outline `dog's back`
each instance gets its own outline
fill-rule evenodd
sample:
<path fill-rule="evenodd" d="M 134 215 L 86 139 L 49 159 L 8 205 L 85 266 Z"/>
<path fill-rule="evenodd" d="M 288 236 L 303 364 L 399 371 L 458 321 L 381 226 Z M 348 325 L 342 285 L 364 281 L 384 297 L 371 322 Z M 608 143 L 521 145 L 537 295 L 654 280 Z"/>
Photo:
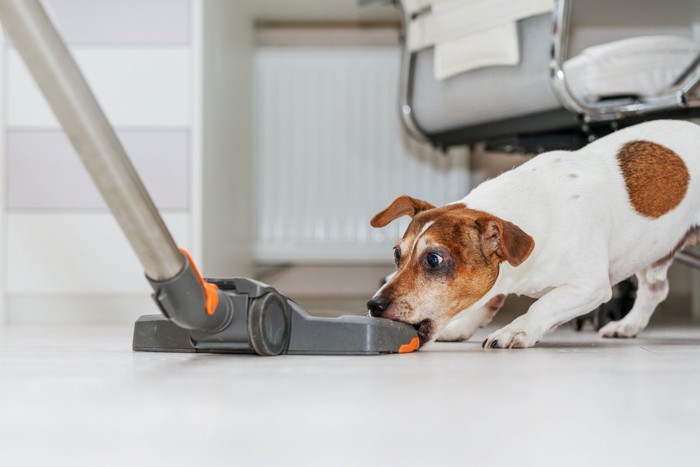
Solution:
<path fill-rule="evenodd" d="M 653 121 L 620 130 L 574 152 L 556 151 L 540 155 L 525 164 L 479 186 L 463 199 L 470 208 L 485 211 L 512 221 L 533 236 L 537 245 L 522 273 L 549 271 L 551 275 L 559 275 L 564 280 L 574 269 L 571 265 L 600 258 L 608 264 L 611 283 L 615 283 L 668 256 L 681 244 L 687 233 L 700 224 L 700 125 L 681 121 Z"/>

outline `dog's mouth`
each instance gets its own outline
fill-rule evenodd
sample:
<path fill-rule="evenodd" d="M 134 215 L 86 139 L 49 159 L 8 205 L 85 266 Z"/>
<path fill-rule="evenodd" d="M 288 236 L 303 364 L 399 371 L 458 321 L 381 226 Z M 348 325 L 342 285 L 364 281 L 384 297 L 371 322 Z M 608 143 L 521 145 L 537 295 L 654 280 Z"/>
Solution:
<path fill-rule="evenodd" d="M 426 319 L 412 325 L 417 331 L 421 346 L 425 344 L 431 340 L 433 332 L 433 324 L 430 319 Z"/>

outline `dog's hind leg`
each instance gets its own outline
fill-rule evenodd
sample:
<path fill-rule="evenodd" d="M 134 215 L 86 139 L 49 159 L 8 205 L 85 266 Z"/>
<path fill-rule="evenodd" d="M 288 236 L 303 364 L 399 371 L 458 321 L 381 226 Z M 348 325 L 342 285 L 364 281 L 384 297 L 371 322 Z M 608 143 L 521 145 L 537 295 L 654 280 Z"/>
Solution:
<path fill-rule="evenodd" d="M 503 305 L 505 301 L 505 295 L 498 295 L 481 308 L 468 313 L 464 316 L 453 321 L 444 328 L 440 333 L 436 340 L 446 342 L 457 342 L 467 340 L 480 328 L 490 323 L 493 318 Z"/>
<path fill-rule="evenodd" d="M 671 258 L 662 263 L 649 266 L 636 274 L 638 285 L 637 296 L 633 307 L 625 317 L 618 321 L 611 322 L 599 330 L 598 337 L 634 337 L 645 328 L 657 306 L 667 297 L 669 289 L 667 274 L 668 269 L 672 262 Z"/>

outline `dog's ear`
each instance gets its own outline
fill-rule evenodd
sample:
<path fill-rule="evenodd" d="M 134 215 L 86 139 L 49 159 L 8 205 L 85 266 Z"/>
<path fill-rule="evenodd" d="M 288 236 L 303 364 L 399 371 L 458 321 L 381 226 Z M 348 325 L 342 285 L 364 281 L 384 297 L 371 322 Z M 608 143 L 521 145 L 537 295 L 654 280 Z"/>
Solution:
<path fill-rule="evenodd" d="M 534 239 L 514 224 L 495 217 L 489 216 L 475 221 L 478 230 L 480 234 L 481 248 L 486 257 L 490 257 L 495 254 L 501 261 L 506 261 L 513 266 L 518 266 L 526 260 L 534 248 L 535 244 Z"/>
<path fill-rule="evenodd" d="M 420 212 L 435 208 L 431 203 L 417 199 L 404 195 L 397 198 L 386 208 L 377 214 L 371 219 L 370 224 L 373 227 L 384 227 L 394 220 L 402 216 L 407 215 L 413 217 Z"/>

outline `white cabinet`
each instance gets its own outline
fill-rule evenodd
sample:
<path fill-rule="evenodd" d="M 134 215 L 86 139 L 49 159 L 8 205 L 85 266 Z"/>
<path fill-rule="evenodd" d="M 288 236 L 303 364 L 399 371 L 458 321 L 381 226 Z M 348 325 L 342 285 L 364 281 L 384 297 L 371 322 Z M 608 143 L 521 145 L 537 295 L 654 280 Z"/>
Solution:
<path fill-rule="evenodd" d="M 251 271 L 251 186 L 250 76 L 252 67 L 252 20 L 238 6 L 238 2 L 213 0 L 45 0 L 46 7 L 66 39 L 75 58 L 125 146 L 178 243 L 191 252 L 207 275 L 245 275 Z M 0 296 L 0 321 L 65 320 L 66 316 L 52 316 L 52 304 L 70 299 L 71 307 L 56 307 L 55 313 L 74 313 L 76 317 L 111 309 L 104 301 L 144 304 L 144 313 L 156 310 L 148 305 L 149 289 L 138 261 L 96 191 L 16 50 L 4 41 L 0 58 L 1 83 L 0 178 L 1 188 L 0 233 L 2 277 Z M 25 315 L 19 302 L 45 308 L 47 313 L 36 312 Z M 135 310 L 125 310 L 130 319 Z"/>

